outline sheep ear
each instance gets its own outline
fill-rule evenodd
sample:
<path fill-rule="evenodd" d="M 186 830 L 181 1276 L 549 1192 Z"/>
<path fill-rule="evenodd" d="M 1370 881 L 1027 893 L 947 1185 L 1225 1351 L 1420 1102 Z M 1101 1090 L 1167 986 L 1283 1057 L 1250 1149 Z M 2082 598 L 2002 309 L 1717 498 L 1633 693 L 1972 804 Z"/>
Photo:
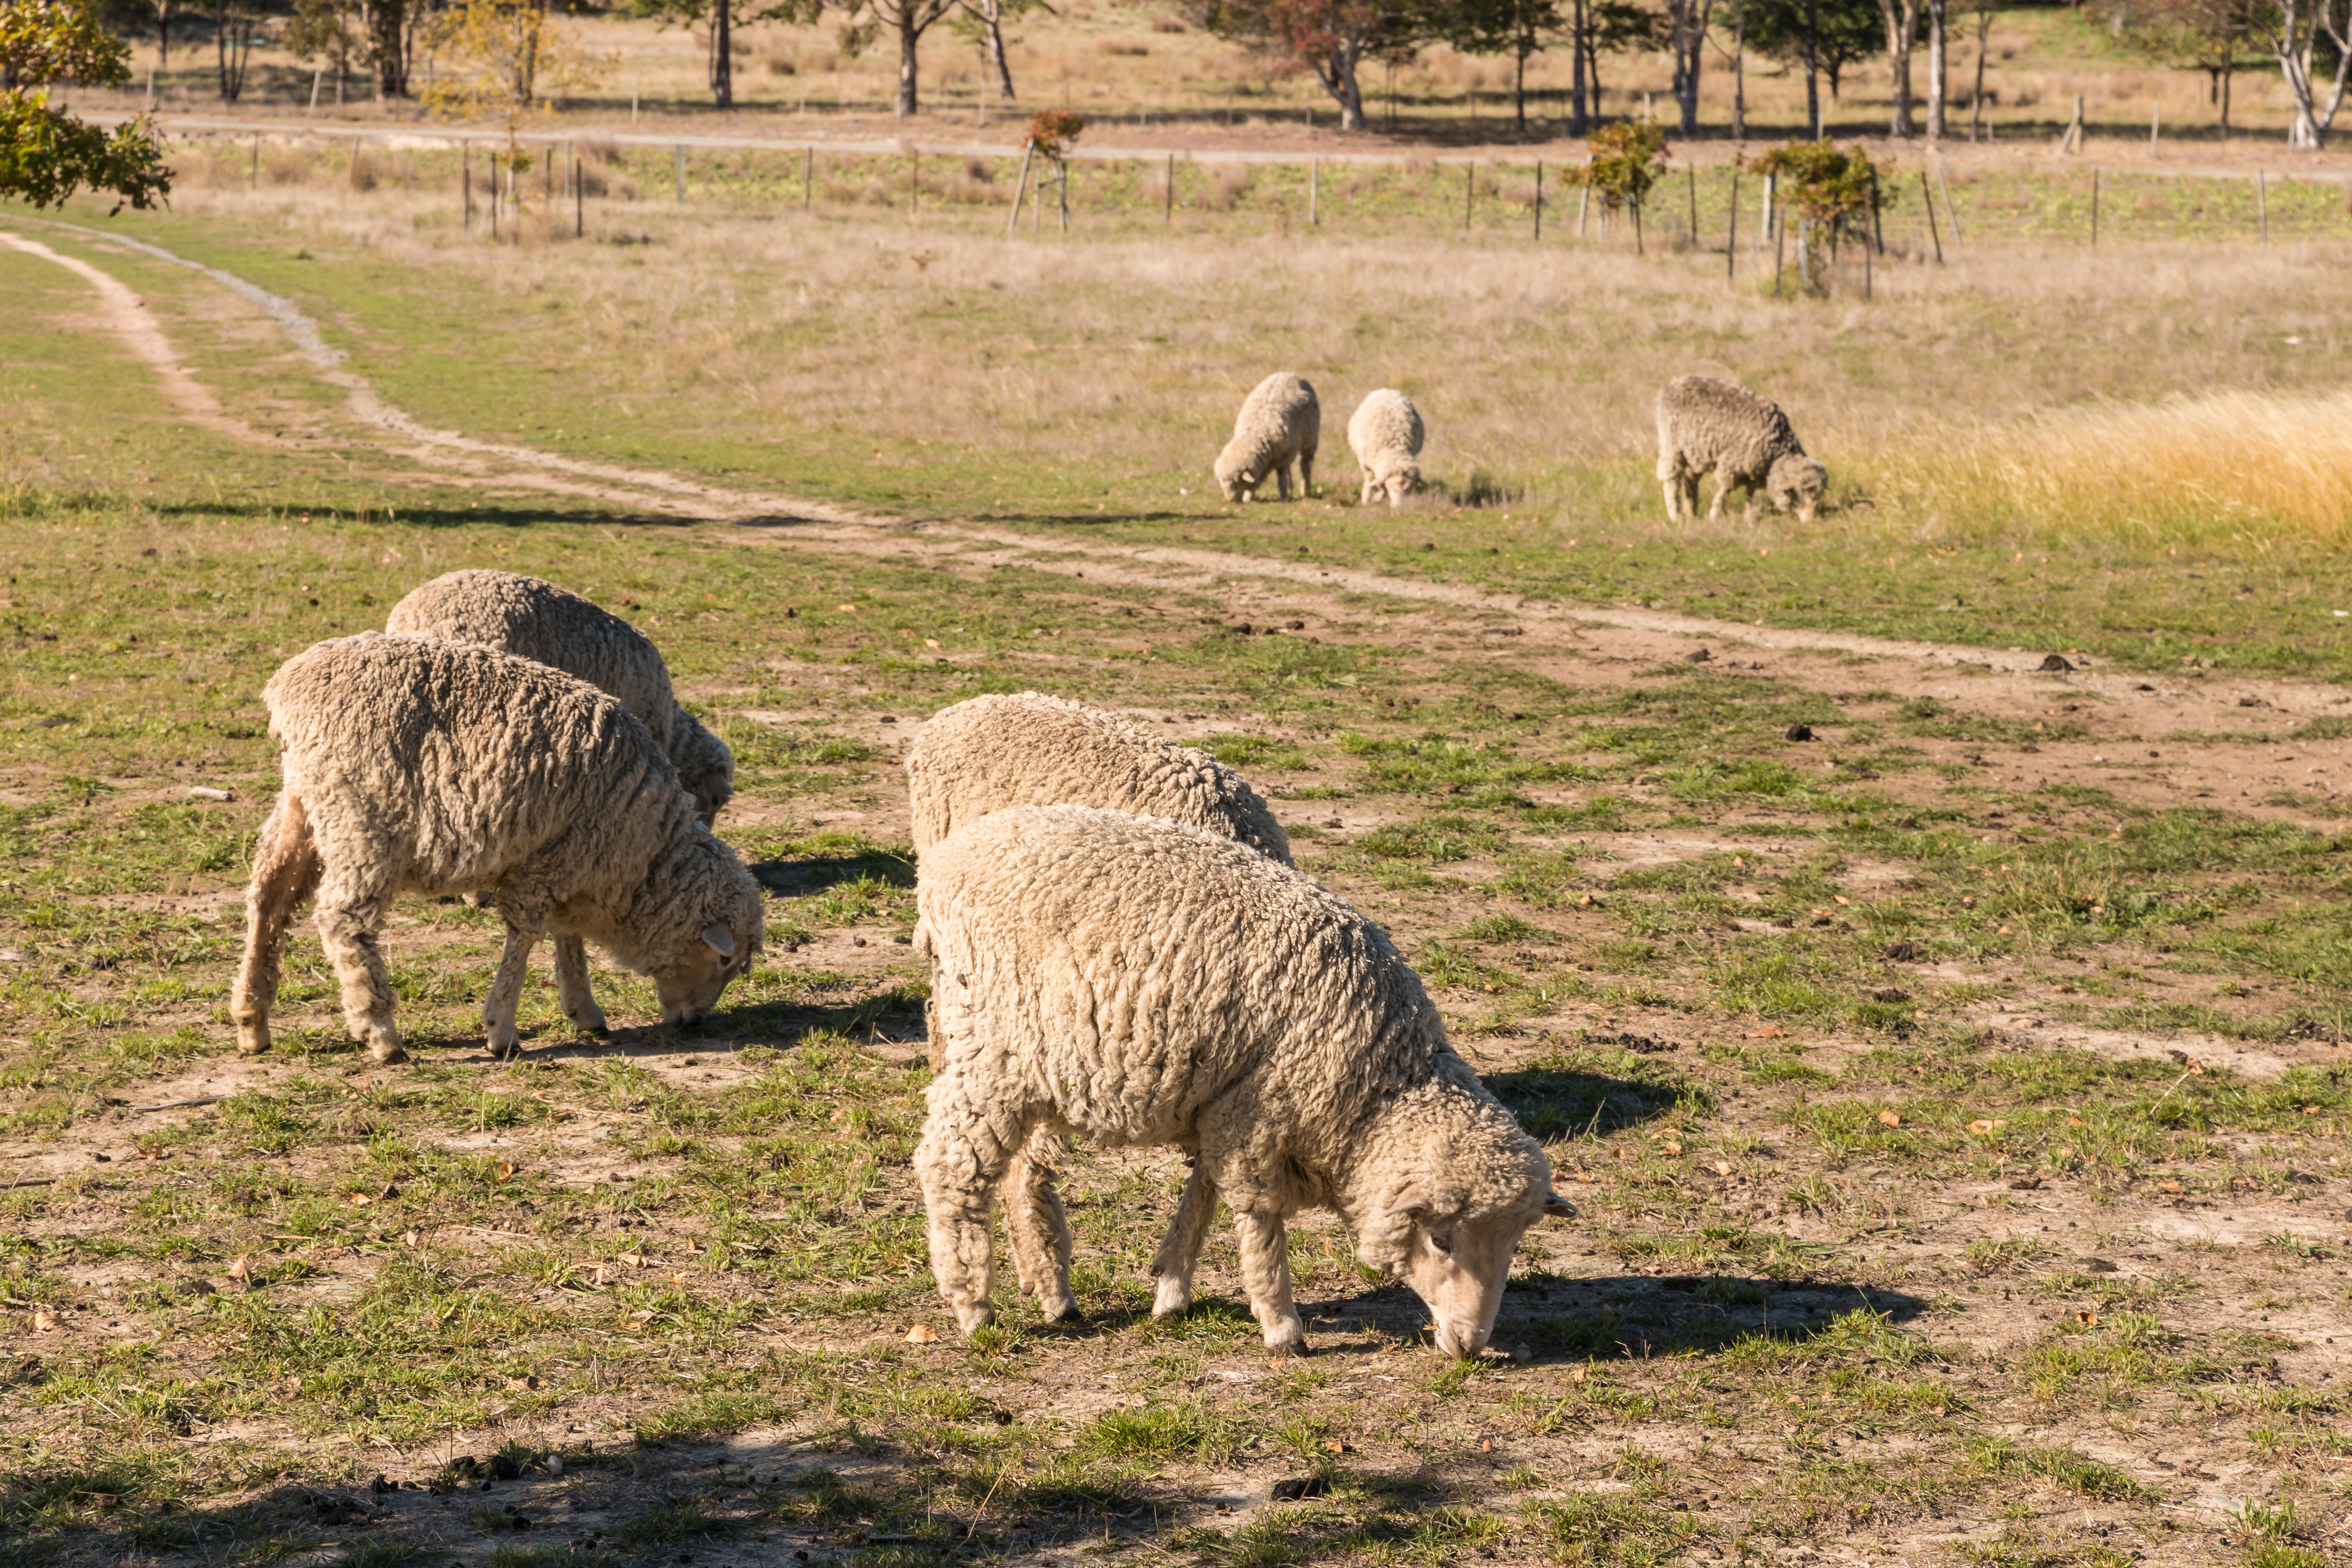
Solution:
<path fill-rule="evenodd" d="M 1565 1218 L 1573 1217 L 1579 1213 L 1575 1205 L 1559 1195 L 1555 1191 L 1548 1191 L 1543 1207 L 1544 1216 Z"/>
<path fill-rule="evenodd" d="M 1388 1206 L 1390 1214 L 1415 1224 L 1425 1223 L 1431 1212 L 1431 1201 L 1426 1192 L 1417 1187 L 1411 1187 L 1391 1195 Z"/>
<path fill-rule="evenodd" d="M 723 956 L 731 958 L 737 952 L 730 930 L 724 923 L 714 923 L 704 928 L 700 934 L 703 941 L 712 949 Z"/>

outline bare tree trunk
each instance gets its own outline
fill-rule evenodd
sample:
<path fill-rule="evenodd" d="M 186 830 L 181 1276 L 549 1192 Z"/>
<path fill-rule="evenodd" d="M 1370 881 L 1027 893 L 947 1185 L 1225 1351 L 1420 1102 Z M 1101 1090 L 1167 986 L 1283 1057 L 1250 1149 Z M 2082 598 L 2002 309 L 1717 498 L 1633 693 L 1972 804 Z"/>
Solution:
<path fill-rule="evenodd" d="M 171 16 L 171 0 L 157 0 L 159 56 L 158 69 L 159 75 L 168 70 L 169 49 L 168 28 Z"/>
<path fill-rule="evenodd" d="M 721 110 L 732 109 L 731 0 L 714 0 L 713 29 L 714 58 L 712 75 L 715 106 Z"/>
<path fill-rule="evenodd" d="M 1706 30 L 1713 0 L 1667 0 L 1675 54 L 1673 89 L 1679 105 L 1681 134 L 1687 136 L 1696 135 L 1698 130 L 1698 98 Z"/>
<path fill-rule="evenodd" d="M 918 49 L 920 34 L 910 5 L 900 16 L 898 25 L 901 47 L 895 113 L 898 118 L 912 118 L 918 113 Z"/>
<path fill-rule="evenodd" d="M 1808 138 L 1819 138 L 1823 131 L 1820 95 L 1820 76 L 1818 63 L 1819 0 L 1808 0 L 1805 15 L 1804 52 L 1806 82 L 1807 133 Z"/>
<path fill-rule="evenodd" d="M 1587 99 L 1586 58 L 1586 42 L 1589 26 L 1586 0 L 1573 0 L 1571 32 L 1572 72 L 1570 133 L 1579 136 L 1586 134 L 1590 125 Z"/>
<path fill-rule="evenodd" d="M 380 100 L 407 96 L 410 56 L 415 23 L 410 13 L 410 0 L 368 0 L 363 10 L 363 26 L 367 35 L 369 58 Z M 421 11 L 424 0 L 414 0 Z"/>
<path fill-rule="evenodd" d="M 1745 0 L 1735 0 L 1733 28 L 1732 68 L 1734 75 L 1734 91 L 1732 108 L 1732 135 L 1735 144 L 1745 141 L 1744 89 L 1744 16 Z M 1735 195 L 1737 175 L 1735 171 Z"/>
<path fill-rule="evenodd" d="M 1363 131 L 1366 127 L 1359 79 L 1359 68 L 1365 43 L 1362 38 L 1342 38 L 1335 40 L 1324 54 L 1309 62 L 1316 77 L 1339 107 L 1341 132 Z"/>
<path fill-rule="evenodd" d="M 1990 5 L 1979 0 L 1976 41 L 1977 52 L 1974 86 L 1972 93 L 1970 139 L 1972 142 L 1979 139 L 1983 120 L 1986 61 L 1989 36 L 1992 15 Z"/>
<path fill-rule="evenodd" d="M 2220 140 L 2226 144 L 2230 131 L 2230 116 L 2233 68 L 2234 48 L 2231 48 L 2231 58 L 2225 60 L 2220 79 Z"/>
<path fill-rule="evenodd" d="M 1886 32 L 1893 94 L 1890 134 L 1906 139 L 1916 133 L 1911 72 L 1911 49 L 1917 28 L 1919 0 L 1878 0 Z"/>
<path fill-rule="evenodd" d="M 1945 19 L 1946 0 L 1926 0 L 1928 25 L 1929 74 L 1927 134 L 1930 142 L 1939 142 L 1946 131 L 1948 90 L 1947 46 Z"/>
<path fill-rule="evenodd" d="M 982 16 L 986 32 L 988 58 L 996 72 L 1001 95 L 1007 100 L 1014 100 L 1016 95 L 1009 67 L 1002 27 L 1002 9 L 1000 0 L 983 0 Z"/>

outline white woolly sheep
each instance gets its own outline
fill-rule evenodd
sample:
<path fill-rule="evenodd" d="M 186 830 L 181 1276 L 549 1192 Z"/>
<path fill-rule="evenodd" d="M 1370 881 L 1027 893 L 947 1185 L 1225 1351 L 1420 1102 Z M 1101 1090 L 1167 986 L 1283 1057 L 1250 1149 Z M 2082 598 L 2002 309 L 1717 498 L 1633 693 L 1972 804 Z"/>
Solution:
<path fill-rule="evenodd" d="M 1417 459 L 1424 441 L 1424 425 L 1416 407 L 1406 395 L 1392 389 L 1380 389 L 1367 395 L 1349 422 L 1348 440 L 1362 472 L 1362 489 L 1359 504 L 1370 505 L 1384 491 L 1392 509 L 1407 495 L 1421 487 L 1422 478 Z"/>
<path fill-rule="evenodd" d="M 1655 405 L 1660 455 L 1657 468 L 1670 521 L 1696 514 L 1700 477 L 1713 471 L 1718 486 L 1707 518 L 1720 519 L 1726 495 L 1736 485 L 1748 490 L 1742 519 L 1752 521 L 1758 495 L 1767 495 L 1777 510 L 1795 510 L 1800 519 L 1810 523 L 1826 484 L 1826 468 L 1807 456 L 1780 407 L 1736 384 L 1702 375 L 1678 376 L 1661 390 Z"/>
<path fill-rule="evenodd" d="M 1220 1192 L 1236 1215 L 1244 1285 L 1270 1349 L 1303 1350 L 1303 1324 L 1290 1294 L 1285 1225 L 1298 1209 L 1328 1205 L 1348 1221 L 1364 1263 L 1402 1276 L 1433 1312 L 1439 1345 L 1457 1356 L 1474 1355 L 1489 1339 L 1517 1238 L 1538 1216 L 1574 1211 L 1552 1192 L 1545 1155 L 1452 1049 L 1437 1011 L 1385 933 L 1301 873 L 1223 837 L 1170 822 L 1068 805 L 1012 807 L 961 826 L 926 852 L 918 894 L 918 942 L 934 960 L 946 1063 L 929 1089 L 927 1123 L 914 1163 L 925 1194 L 932 1267 L 942 1294 L 967 1334 L 992 1321 L 990 1197 L 1034 1131 L 1081 1132 L 1107 1145 L 1179 1145 L 1195 1152 L 1200 1202 L 1189 1193 L 1154 1261 L 1158 1314 L 1183 1311 L 1211 1207 Z M 1046 1171 L 1036 1168 L 1020 1190 L 1007 1192 L 1008 1225 L 1026 1283 L 1049 1319 L 1076 1314 L 1066 1276 L 1070 1239 Z"/>
<path fill-rule="evenodd" d="M 675 700 L 669 672 L 657 648 L 635 626 L 579 595 L 541 579 L 503 571 L 475 569 L 448 573 L 415 589 L 394 606 L 386 621 L 386 632 L 484 645 L 541 662 L 586 681 L 614 698 L 642 722 L 670 757 L 707 826 L 730 798 L 734 763 L 730 750 Z"/>
<path fill-rule="evenodd" d="M 1306 379 L 1289 372 L 1268 375 L 1246 397 L 1237 417 L 1234 435 L 1215 462 L 1214 475 L 1228 502 L 1248 502 L 1270 476 L 1276 479 L 1281 500 L 1292 500 L 1290 468 L 1294 460 L 1299 468 L 1299 494 L 1302 500 L 1311 491 L 1313 461 L 1319 444 L 1320 415 L 1316 391 Z"/>
<path fill-rule="evenodd" d="M 281 666 L 262 691 L 280 748 L 284 786 L 257 843 L 248 896 L 248 938 L 229 1007 L 244 1052 L 266 1050 L 285 933 L 299 905 L 314 895 L 320 940 L 340 979 L 347 1026 L 380 1062 L 403 1059 L 378 932 L 395 893 L 455 894 L 485 888 L 506 925 L 505 949 L 482 1014 L 494 1056 L 519 1050 L 515 1014 L 530 950 L 542 933 L 554 933 L 557 988 L 565 1015 L 584 1031 L 606 1026 L 590 986 L 583 941 L 654 980 L 666 1024 L 690 1023 L 710 1010 L 726 984 L 747 969 L 761 943 L 763 900 L 747 868 L 699 819 L 668 758 L 634 715 L 594 687 L 540 663 L 478 646 L 372 634 L 321 642 Z"/>
<path fill-rule="evenodd" d="M 1168 818 L 1236 840 L 1288 865 L 1293 856 L 1286 833 L 1264 800 L 1243 777 L 1199 749 L 1181 745 L 1126 719 L 1073 701 L 1034 692 L 978 697 L 940 710 L 925 726 L 906 757 L 914 846 L 918 855 L 966 822 L 1013 805 L 1080 804 Z"/>

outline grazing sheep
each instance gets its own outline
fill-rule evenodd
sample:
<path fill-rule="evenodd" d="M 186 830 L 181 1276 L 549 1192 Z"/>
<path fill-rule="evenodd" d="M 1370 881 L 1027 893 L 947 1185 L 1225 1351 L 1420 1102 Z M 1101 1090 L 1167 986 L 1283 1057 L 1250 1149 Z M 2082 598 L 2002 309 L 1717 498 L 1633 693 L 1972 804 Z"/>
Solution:
<path fill-rule="evenodd" d="M 1237 773 L 1198 749 L 1180 745 L 1123 718 L 1062 699 L 1029 692 L 979 697 L 940 710 L 928 723 L 906 756 L 914 844 L 918 855 L 963 824 L 1012 805 L 1078 804 L 1168 818 L 1239 841 L 1287 865 L 1293 858 L 1286 835 L 1261 796 Z"/>
<path fill-rule="evenodd" d="M 1280 498 L 1291 500 L 1290 465 L 1296 460 L 1299 468 L 1299 494 L 1302 500 L 1311 491 L 1313 460 L 1319 443 L 1320 416 L 1316 391 L 1307 380 L 1292 373 L 1275 373 L 1260 383 L 1244 400 L 1236 421 L 1234 434 L 1215 462 L 1215 476 L 1227 501 L 1236 503 L 1250 501 L 1270 475 L 1276 480 Z"/>
<path fill-rule="evenodd" d="M 1574 1212 L 1552 1192 L 1545 1155 L 1452 1049 L 1437 1011 L 1385 933 L 1304 875 L 1226 838 L 1170 822 L 1066 805 L 1008 808 L 960 827 L 924 855 L 916 941 L 934 960 L 947 1062 L 929 1089 L 927 1124 L 914 1162 L 926 1195 L 932 1265 L 941 1292 L 967 1333 L 992 1321 L 990 1196 L 1036 1129 L 1085 1133 L 1108 1145 L 1179 1145 L 1195 1152 L 1200 1202 L 1189 1192 L 1157 1255 L 1157 1313 L 1184 1310 L 1213 1198 L 1221 1192 L 1236 1215 L 1244 1286 L 1270 1349 L 1303 1350 L 1303 1323 L 1290 1296 L 1285 1224 L 1300 1208 L 1328 1205 L 1349 1222 L 1364 1263 L 1402 1276 L 1432 1310 L 1441 1347 L 1468 1357 L 1488 1341 L 1517 1238 L 1541 1215 Z M 1008 1195 L 1008 1221 L 1024 1276 L 1048 1318 L 1076 1313 L 1067 1281 L 1068 1234 L 1044 1170 Z"/>
<path fill-rule="evenodd" d="M 689 1023 L 709 1010 L 729 981 L 745 971 L 761 944 L 762 898 L 748 869 L 699 820 L 668 758 L 636 718 L 597 689 L 543 664 L 482 647 L 373 633 L 321 642 L 282 665 L 263 689 L 271 734 L 281 745 L 284 784 L 257 847 L 249 891 L 247 943 L 230 1001 L 242 1051 L 266 1050 L 284 937 L 297 907 L 315 894 L 320 942 L 340 977 L 346 1024 L 381 1062 L 403 1059 L 378 934 L 395 893 L 455 894 L 486 887 L 507 928 L 505 949 L 482 1014 L 494 1056 L 520 1050 L 514 1016 L 531 945 L 552 931 L 559 993 L 565 1014 L 584 1031 L 605 1027 L 590 986 L 583 939 L 655 981 L 666 1024 Z"/>
<path fill-rule="evenodd" d="M 1655 405 L 1660 454 L 1657 469 L 1670 521 L 1696 514 L 1700 477 L 1712 470 L 1718 487 L 1707 516 L 1710 521 L 1721 518 L 1725 497 L 1736 484 L 1748 490 L 1742 520 L 1753 521 L 1757 496 L 1767 495 L 1778 511 L 1794 508 L 1801 521 L 1811 522 L 1826 483 L 1826 468 L 1805 454 L 1781 408 L 1736 384 L 1710 377 L 1688 375 L 1676 378 L 1661 390 Z"/>
<path fill-rule="evenodd" d="M 1422 478 L 1417 459 L 1424 441 L 1424 426 L 1417 409 L 1406 395 L 1392 389 L 1380 389 L 1368 395 L 1349 421 L 1347 437 L 1363 475 L 1360 504 L 1369 505 L 1384 491 L 1392 509 L 1400 505 L 1404 496 L 1420 488 Z"/>
<path fill-rule="evenodd" d="M 658 650 L 636 627 L 578 595 L 538 578 L 499 570 L 452 571 L 415 589 L 394 606 L 387 619 L 386 632 L 480 644 L 532 659 L 583 679 L 614 698 L 642 722 L 668 754 L 707 826 L 730 798 L 734 762 L 730 749 L 675 700 L 668 671 Z"/>

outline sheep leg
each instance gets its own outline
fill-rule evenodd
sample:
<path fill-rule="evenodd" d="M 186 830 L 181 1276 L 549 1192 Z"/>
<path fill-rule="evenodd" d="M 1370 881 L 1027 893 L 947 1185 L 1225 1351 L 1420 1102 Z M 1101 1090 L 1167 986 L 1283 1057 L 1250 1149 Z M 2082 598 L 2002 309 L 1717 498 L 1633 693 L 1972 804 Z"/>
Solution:
<path fill-rule="evenodd" d="M 1016 1274 L 1024 1291 L 1034 1298 L 1048 1321 L 1083 1321 L 1067 1280 L 1073 1243 L 1066 1212 L 1053 1180 L 1067 1151 L 1063 1138 L 1041 1125 L 1009 1163 L 1000 1186 Z"/>
<path fill-rule="evenodd" d="M 1302 450 L 1299 460 L 1301 500 L 1312 499 L 1312 473 L 1317 448 L 1308 446 Z"/>
<path fill-rule="evenodd" d="M 532 918 L 522 911 L 504 907 L 500 908 L 507 923 L 507 934 L 500 962 L 484 1005 L 482 1017 L 487 1031 L 488 1050 L 495 1059 L 505 1060 L 521 1055 L 521 1047 L 515 1017 L 528 969 L 530 952 L 543 932 L 543 918 Z"/>
<path fill-rule="evenodd" d="M 268 1017 L 279 986 L 284 940 L 297 908 L 314 893 L 324 870 L 299 797 L 284 794 L 260 834 L 247 893 L 248 926 L 245 953 L 232 989 L 231 1007 L 240 1051 L 253 1055 L 267 1050 L 270 1042 Z"/>
<path fill-rule="evenodd" d="M 1362 484 L 1359 505 L 1370 505 L 1382 487 L 1371 468 L 1362 468 Z"/>
<path fill-rule="evenodd" d="M 1245 1213 L 1236 1215 L 1241 1267 L 1244 1289 L 1269 1350 L 1280 1352 L 1301 1353 L 1306 1350 L 1302 1319 L 1293 1299 L 1287 1256 L 1286 1226 L 1283 1215 Z"/>
<path fill-rule="evenodd" d="M 1158 1317 L 1176 1317 L 1188 1310 L 1192 1300 L 1195 1270 L 1219 1199 L 1215 1184 L 1203 1165 L 1196 1160 L 1170 1226 L 1153 1262 L 1152 1271 L 1158 1281 L 1153 1312 Z"/>
<path fill-rule="evenodd" d="M 913 1163 L 924 1193 L 930 1262 L 941 1295 L 967 1335 L 992 1322 L 993 1250 L 989 1221 L 992 1198 L 1025 1140 L 1027 1128 L 1003 1120 L 1007 1106 L 982 1107 L 965 1101 L 965 1076 L 951 1063 L 947 1075 L 932 1084 L 929 1112 Z"/>
<path fill-rule="evenodd" d="M 394 1000 L 377 929 L 393 890 L 387 877 L 381 885 L 367 883 L 338 869 L 324 879 L 317 896 L 315 921 L 324 952 L 338 974 L 347 1030 L 365 1045 L 375 1061 L 391 1064 L 405 1058 L 394 1021 Z"/>
<path fill-rule="evenodd" d="M 553 939 L 554 961 L 560 1002 L 565 1015 L 583 1033 L 604 1034 L 609 1029 L 606 1016 L 594 998 L 583 940 L 576 934 L 559 934 Z"/>
<path fill-rule="evenodd" d="M 1716 473 L 1717 488 L 1708 514 L 1708 521 L 1721 520 L 1725 500 L 1737 481 L 1731 471 L 1727 468 L 1719 468 Z M 1697 477 L 1694 476 L 1692 485 L 1694 495 L 1694 508 Z"/>
<path fill-rule="evenodd" d="M 1278 499 L 1286 502 L 1292 500 L 1291 461 L 1286 458 L 1274 470 L 1277 485 Z"/>

